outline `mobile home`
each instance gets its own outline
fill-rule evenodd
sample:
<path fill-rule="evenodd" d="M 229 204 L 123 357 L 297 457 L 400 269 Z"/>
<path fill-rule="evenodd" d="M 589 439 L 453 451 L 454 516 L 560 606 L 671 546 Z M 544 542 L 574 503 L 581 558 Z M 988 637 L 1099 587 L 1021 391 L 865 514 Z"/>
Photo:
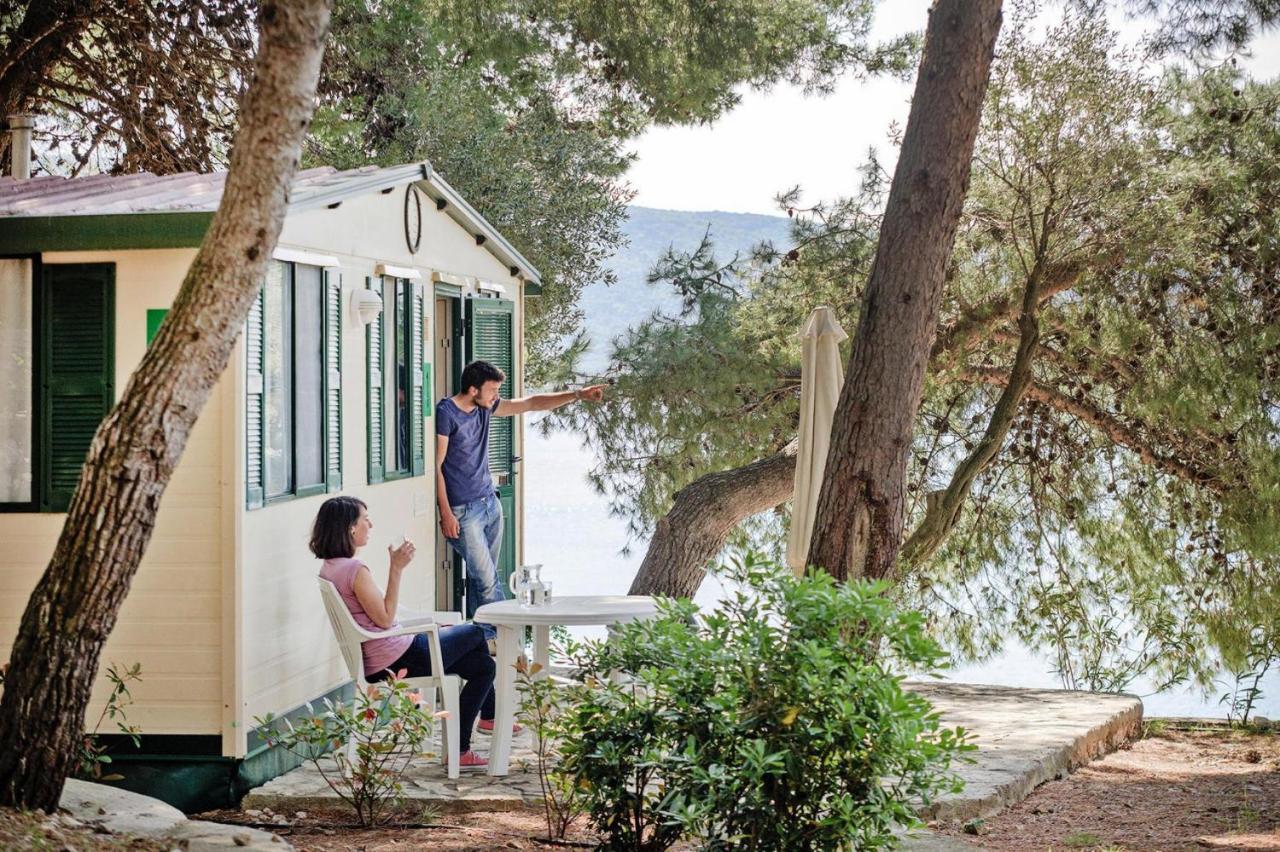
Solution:
<path fill-rule="evenodd" d="M 524 301 L 540 289 L 539 272 L 426 162 L 394 167 L 302 171 L 293 184 L 278 249 L 231 361 L 199 419 L 159 510 L 155 532 L 102 658 L 103 666 L 142 664 L 127 719 L 142 729 L 141 749 L 121 748 L 116 765 L 127 786 L 156 793 L 188 809 L 217 804 L 291 765 L 264 743 L 254 717 L 298 711 L 305 703 L 351 688 L 316 590 L 317 563 L 306 548 L 310 524 L 321 501 L 339 492 L 366 500 L 376 528 L 366 556 L 377 577 L 385 577 L 385 545 L 401 534 L 419 542 L 418 557 L 406 575 L 401 600 L 414 609 L 463 609 L 462 570 L 438 536 L 434 474 L 433 401 L 452 392 L 463 363 L 481 357 L 505 369 L 504 397 L 521 395 Z M 225 174 L 0 178 L 0 542 L 0 651 L 6 658 L 29 594 L 52 553 L 90 438 L 164 319 L 219 202 Z M 497 418 L 491 436 L 490 459 L 506 518 L 502 571 L 519 562 L 522 544 L 519 418 Z M 88 718 L 96 719 L 108 689 L 101 679 Z"/>

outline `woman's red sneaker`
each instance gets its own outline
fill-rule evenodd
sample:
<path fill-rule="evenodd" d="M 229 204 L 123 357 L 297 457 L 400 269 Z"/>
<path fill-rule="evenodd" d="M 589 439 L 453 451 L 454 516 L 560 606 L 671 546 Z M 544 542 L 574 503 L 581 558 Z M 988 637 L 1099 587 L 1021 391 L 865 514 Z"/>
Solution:
<path fill-rule="evenodd" d="M 480 719 L 477 724 L 478 730 L 490 733 L 494 730 L 495 724 L 494 720 L 490 720 Z M 518 734 L 524 729 L 518 724 L 513 724 L 512 731 L 513 735 Z"/>
<path fill-rule="evenodd" d="M 477 753 L 473 750 L 468 750 L 459 756 L 459 768 L 478 767 L 485 767 L 488 763 L 487 758 Z"/>

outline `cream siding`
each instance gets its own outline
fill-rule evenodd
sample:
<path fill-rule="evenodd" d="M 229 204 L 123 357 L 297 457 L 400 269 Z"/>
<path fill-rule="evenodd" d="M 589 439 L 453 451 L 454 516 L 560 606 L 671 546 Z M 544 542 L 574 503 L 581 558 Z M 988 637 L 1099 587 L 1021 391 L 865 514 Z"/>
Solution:
<path fill-rule="evenodd" d="M 417 558 L 402 579 L 402 606 L 414 609 L 435 609 L 435 576 L 441 556 L 436 551 L 434 477 L 434 419 L 427 421 L 426 475 L 368 485 L 365 329 L 353 318 L 349 300 L 381 263 L 420 270 L 427 299 L 426 357 L 433 357 L 434 313 L 431 309 L 431 272 L 449 272 L 501 282 L 519 307 L 521 286 L 506 268 L 456 223 L 424 197 L 421 247 L 416 255 L 408 253 L 403 233 L 404 186 L 387 194 L 375 193 L 346 200 L 338 208 L 314 210 L 290 216 L 280 238 L 281 247 L 336 256 L 341 266 L 343 293 L 343 493 L 358 496 L 367 503 L 374 526 L 371 543 L 362 553 L 379 584 L 385 584 L 388 565 L 386 546 L 399 534 L 409 535 L 418 545 Z M 307 550 L 307 539 L 317 508 L 330 494 L 276 503 L 242 514 L 241 617 L 242 686 L 240 730 L 249 730 L 255 717 L 289 710 L 347 681 L 347 673 L 336 648 L 316 588 L 318 563 Z M 244 447 L 242 436 L 236 444 L 242 470 Z M 243 431 L 243 400 L 238 426 Z M 243 377 L 242 355 L 238 374 Z"/>
<path fill-rule="evenodd" d="M 222 521 L 221 474 L 222 425 L 220 395 L 215 393 L 193 430 L 185 452 L 163 500 L 152 541 L 134 579 L 116 627 L 102 652 L 100 672 L 113 663 L 123 667 L 140 662 L 143 679 L 130 687 L 135 703 L 127 710 L 129 721 L 155 734 L 210 734 L 221 730 L 224 668 L 222 662 L 222 567 L 232 550 L 220 533 Z M 169 307 L 195 251 L 191 250 L 70 252 L 44 254 L 44 263 L 115 263 L 115 386 L 119 395 L 146 348 L 146 309 Z M 27 599 L 51 555 L 62 526 L 64 514 L 0 514 L 0 539 L 7 545 L 0 553 L 0 588 L 10 590 L 0 596 L 0 652 L 7 658 Z M 110 685 L 100 676 L 87 716 L 91 725 L 100 712 Z"/>
<path fill-rule="evenodd" d="M 102 657 L 102 665 L 142 663 L 142 681 L 130 687 L 135 700 L 127 717 L 147 734 L 221 735 L 224 755 L 242 756 L 255 716 L 285 712 L 347 680 L 315 587 L 318 564 L 306 549 L 310 525 L 326 494 L 245 510 L 245 362 L 241 344 L 202 413 L 163 500 L 152 539 Z M 403 235 L 404 187 L 347 200 L 337 207 L 294 214 L 285 221 L 281 246 L 336 256 L 342 268 L 343 490 L 367 501 L 374 524 L 373 540 L 364 554 L 380 584 L 386 582 L 386 544 L 403 532 L 418 542 L 418 557 L 403 581 L 403 606 L 433 610 L 440 553 L 435 552 L 434 419 L 426 422 L 426 475 L 367 485 L 365 328 L 351 315 L 350 296 L 381 263 L 420 269 L 427 299 L 427 342 L 435 336 L 431 272 L 440 271 L 499 282 L 515 305 L 516 393 L 523 393 L 523 296 L 521 283 L 468 232 L 423 197 L 423 239 L 418 254 L 409 255 Z M 195 249 L 48 253 L 44 263 L 110 262 L 116 264 L 116 387 L 119 394 L 145 351 L 146 310 L 169 307 L 195 254 Z M 29 594 L 47 563 L 63 523 L 63 514 L 0 514 L 0 614 L 0 653 L 7 657 Z M 96 720 L 109 687 L 101 677 L 87 718 Z M 523 546 L 521 486 L 517 496 L 517 558 Z M 517 423 L 515 453 L 523 455 L 523 431 Z"/>

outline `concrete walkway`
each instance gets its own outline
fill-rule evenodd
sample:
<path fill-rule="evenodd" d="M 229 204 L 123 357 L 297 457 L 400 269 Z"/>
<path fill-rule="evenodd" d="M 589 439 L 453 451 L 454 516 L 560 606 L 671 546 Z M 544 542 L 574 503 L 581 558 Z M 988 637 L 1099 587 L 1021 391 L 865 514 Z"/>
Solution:
<path fill-rule="evenodd" d="M 965 727 L 978 747 L 973 763 L 959 768 L 966 782 L 964 792 L 942 797 L 920 813 L 926 819 L 965 819 L 990 816 L 1025 798 L 1034 788 L 1112 750 L 1138 734 L 1142 716 L 1142 702 L 1134 696 L 944 683 L 911 683 L 910 689 L 926 696 L 942 714 L 945 725 Z M 492 779 L 482 771 L 466 770 L 458 781 L 449 781 L 442 765 L 428 759 L 417 762 L 405 775 L 406 798 L 431 804 L 446 812 L 540 808 L 541 794 L 530 737 L 526 731 L 514 739 L 510 776 Z M 313 766 L 305 765 L 250 792 L 242 803 L 243 809 L 268 808 L 280 813 L 336 804 L 337 799 Z M 472 744 L 483 753 L 489 737 L 477 732 Z"/>
<path fill-rule="evenodd" d="M 108 834 L 173 841 L 174 847 L 189 852 L 210 852 L 227 849 L 249 850 L 259 852 L 282 852 L 294 848 L 275 834 L 250 828 L 188 819 L 181 811 L 159 800 L 125 790 L 68 778 L 58 805 L 70 815 L 61 817 L 66 824 L 90 826 Z"/>

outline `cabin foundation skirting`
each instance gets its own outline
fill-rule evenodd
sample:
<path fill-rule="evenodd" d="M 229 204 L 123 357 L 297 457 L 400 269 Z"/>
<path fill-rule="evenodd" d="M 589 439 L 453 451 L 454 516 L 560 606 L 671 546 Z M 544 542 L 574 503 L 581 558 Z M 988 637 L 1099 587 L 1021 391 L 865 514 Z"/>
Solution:
<path fill-rule="evenodd" d="M 221 756 L 221 735 L 142 735 L 136 748 L 130 737 L 120 734 L 103 735 L 98 738 L 113 760 L 104 767 L 104 773 L 123 777 L 102 783 L 159 799 L 189 814 L 220 808 L 234 808 L 250 790 L 301 765 L 304 759 L 282 747 L 268 745 L 263 728 L 255 727 L 248 733 L 248 753 L 242 758 Z M 310 701 L 312 711 L 304 703 L 277 718 L 291 720 L 322 711 L 324 701 L 347 702 L 354 697 L 353 684 L 349 681 Z"/>

